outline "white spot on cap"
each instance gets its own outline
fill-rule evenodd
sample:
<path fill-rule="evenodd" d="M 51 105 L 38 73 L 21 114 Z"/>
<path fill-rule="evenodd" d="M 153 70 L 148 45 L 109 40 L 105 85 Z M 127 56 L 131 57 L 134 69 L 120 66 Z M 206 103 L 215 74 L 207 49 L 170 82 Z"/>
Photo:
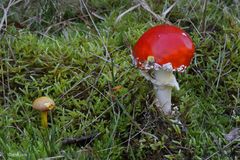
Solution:
<path fill-rule="evenodd" d="M 183 36 L 187 36 L 186 33 L 182 33 Z"/>

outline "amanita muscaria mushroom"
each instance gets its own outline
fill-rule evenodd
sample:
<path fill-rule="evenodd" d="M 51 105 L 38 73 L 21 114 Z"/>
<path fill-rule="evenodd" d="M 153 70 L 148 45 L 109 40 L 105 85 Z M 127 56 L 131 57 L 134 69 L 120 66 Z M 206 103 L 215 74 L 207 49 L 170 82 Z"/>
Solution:
<path fill-rule="evenodd" d="M 189 66 L 192 59 L 195 51 L 195 47 L 191 39 L 187 33 L 181 29 L 175 26 L 171 25 L 167 25 L 158 25 L 147 30 L 140 38 L 135 45 L 133 49 L 133 55 L 136 66 L 141 70 L 143 75 L 154 84 L 154 87 L 156 91 L 156 105 L 167 115 L 171 114 L 171 93 L 173 87 L 179 90 L 179 85 L 173 73 L 173 71 L 183 72 Z M 154 75 L 152 77 L 148 71 L 153 71 Z"/>
<path fill-rule="evenodd" d="M 47 119 L 48 111 L 49 111 L 55 108 L 55 104 L 53 100 L 51 98 L 44 96 L 42 97 L 40 97 L 34 100 L 32 107 L 35 109 L 40 111 L 41 113 L 41 124 L 43 128 L 47 128 L 48 126 L 48 117 Z"/>

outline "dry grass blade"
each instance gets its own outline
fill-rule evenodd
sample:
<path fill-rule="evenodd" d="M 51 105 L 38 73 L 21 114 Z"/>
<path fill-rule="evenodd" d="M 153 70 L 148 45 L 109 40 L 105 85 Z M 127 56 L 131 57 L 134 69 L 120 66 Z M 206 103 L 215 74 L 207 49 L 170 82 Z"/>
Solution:
<path fill-rule="evenodd" d="M 207 8 L 208 0 L 204 0 L 203 8 L 203 12 L 202 23 L 201 21 L 202 25 L 201 23 L 201 30 L 204 38 L 206 35 L 206 12 Z"/>
<path fill-rule="evenodd" d="M 71 23 L 71 21 L 78 19 L 74 17 L 75 18 L 72 18 L 62 21 L 58 23 L 53 24 L 48 27 L 47 28 L 45 32 L 44 33 L 44 34 L 48 34 L 49 31 L 54 27 L 63 25 L 64 26 L 65 26 Z"/>
<path fill-rule="evenodd" d="M 105 20 L 106 19 L 102 16 L 101 16 L 94 12 L 91 12 L 92 15 L 101 20 Z"/>
<path fill-rule="evenodd" d="M 157 14 L 153 11 L 145 0 L 138 0 L 138 3 L 141 4 L 142 7 L 147 11 L 154 16 L 154 19 L 155 17 L 158 21 L 162 21 L 167 24 L 173 24 L 169 21 L 168 21 L 163 17 Z"/>
<path fill-rule="evenodd" d="M 68 90 L 59 97 L 62 98 L 67 95 L 67 94 L 81 83 L 85 81 L 92 76 L 90 75 L 89 75 L 85 77 L 78 82 L 77 82 Z"/>
<path fill-rule="evenodd" d="M 83 0 L 79 0 L 80 4 L 80 5 L 84 5 L 83 6 L 87 12 L 88 16 L 89 16 L 92 23 L 94 27 L 98 34 L 99 38 L 101 38 L 101 41 L 105 50 L 106 55 L 105 55 L 107 59 L 110 58 L 110 55 L 106 46 L 106 44 L 105 44 L 100 32 L 95 23 L 90 13 L 90 12 L 87 7 L 84 1 Z M 81 6 L 79 7 L 81 8 Z"/>
<path fill-rule="evenodd" d="M 49 157 L 38 159 L 39 160 L 50 160 L 63 159 L 65 157 L 62 155 L 57 155 L 59 156 Z"/>
<path fill-rule="evenodd" d="M 1 81 L 0 81 L 2 84 L 2 88 L 3 88 L 2 92 L 3 96 L 3 106 L 6 106 L 7 103 L 6 100 L 5 96 L 6 97 L 5 89 L 7 86 L 6 84 L 5 86 L 5 81 L 3 71 L 3 66 L 2 59 L 0 59 L 0 65 L 1 63 L 0 68 L 1 66 L 0 71 L 2 72 L 1 77 Z"/>
<path fill-rule="evenodd" d="M 122 13 L 116 18 L 115 23 L 118 23 L 121 19 L 123 16 L 132 11 L 142 5 L 140 3 L 136 5 L 131 7 L 127 10 Z"/>
<path fill-rule="evenodd" d="M 137 3 L 136 5 L 131 7 L 122 13 L 116 18 L 115 23 L 118 23 L 120 21 L 123 16 L 137 8 L 141 6 L 144 10 L 148 11 L 149 13 L 153 15 L 153 17 L 157 19 L 158 21 L 162 21 L 167 24 L 172 24 L 171 22 L 166 20 L 165 18 L 166 16 L 172 9 L 177 3 L 179 1 L 177 1 L 169 7 L 166 11 L 162 13 L 162 16 L 161 16 L 157 14 L 153 11 L 145 0 L 137 0 L 136 3 Z"/>
<path fill-rule="evenodd" d="M 7 25 L 7 21 L 8 13 L 11 7 L 17 4 L 23 0 L 16 0 L 18 1 L 14 0 L 10 0 L 8 3 L 7 7 L 5 9 L 3 5 L 1 5 L 1 7 L 4 13 L 3 12 L 3 17 L 1 18 L 0 27 L 0 32 L 3 28 L 5 23 L 5 28 Z"/>
<path fill-rule="evenodd" d="M 165 18 L 170 11 L 174 8 L 178 1 L 179 0 L 176 0 L 173 4 L 162 13 L 162 17 Z"/>

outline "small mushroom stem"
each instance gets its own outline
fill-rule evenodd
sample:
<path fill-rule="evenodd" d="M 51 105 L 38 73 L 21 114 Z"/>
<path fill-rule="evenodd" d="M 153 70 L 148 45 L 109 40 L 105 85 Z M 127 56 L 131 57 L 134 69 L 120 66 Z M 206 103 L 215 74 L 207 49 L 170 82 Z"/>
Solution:
<path fill-rule="evenodd" d="M 160 69 L 155 71 L 155 80 L 158 82 L 154 84 L 154 86 L 156 93 L 156 104 L 159 109 L 163 111 L 164 114 L 169 115 L 170 115 L 172 111 L 171 108 L 172 103 L 171 102 L 171 98 L 172 88 L 174 88 L 175 87 L 178 91 L 179 89 L 179 85 L 172 71 L 168 71 Z"/>
<path fill-rule="evenodd" d="M 41 124 L 43 128 L 48 128 L 48 116 L 47 118 L 48 114 L 48 111 L 42 111 L 41 114 Z"/>

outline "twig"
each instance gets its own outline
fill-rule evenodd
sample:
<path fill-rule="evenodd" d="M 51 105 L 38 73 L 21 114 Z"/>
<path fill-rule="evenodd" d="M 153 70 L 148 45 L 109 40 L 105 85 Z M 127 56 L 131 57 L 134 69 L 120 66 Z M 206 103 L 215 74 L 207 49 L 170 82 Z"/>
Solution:
<path fill-rule="evenodd" d="M 64 138 L 62 142 L 62 146 L 71 145 L 75 144 L 73 145 L 83 146 L 93 141 L 93 139 L 97 136 L 101 134 L 99 133 L 95 134 L 91 134 L 87 136 L 77 137 Z"/>

